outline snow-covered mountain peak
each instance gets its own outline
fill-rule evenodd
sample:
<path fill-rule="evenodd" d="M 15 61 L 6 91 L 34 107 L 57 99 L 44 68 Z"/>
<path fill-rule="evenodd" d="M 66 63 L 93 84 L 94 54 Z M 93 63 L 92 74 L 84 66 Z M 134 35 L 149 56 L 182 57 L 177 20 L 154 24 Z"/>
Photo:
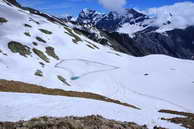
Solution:
<path fill-rule="evenodd" d="M 137 32 L 145 30 L 147 32 L 148 30 L 157 32 L 162 33 L 172 30 L 177 29 L 184 29 L 190 26 L 194 25 L 193 13 L 192 12 L 194 5 L 192 2 L 185 2 L 181 3 L 178 3 L 171 6 L 166 6 L 158 8 L 154 8 L 141 12 L 137 10 L 130 8 L 132 9 L 125 9 L 122 11 L 118 12 L 114 11 L 110 11 L 109 13 L 105 14 L 98 13 L 97 11 L 89 9 L 84 9 L 80 14 L 77 20 L 77 23 L 82 24 L 89 24 L 98 28 L 99 29 L 104 30 L 110 32 L 116 32 L 127 33 L 131 36 Z M 186 10 L 184 11 L 181 10 Z"/>
<path fill-rule="evenodd" d="M 86 8 L 84 9 L 80 12 L 80 16 L 83 17 L 90 17 L 96 15 L 100 15 L 102 13 L 95 11 L 97 10 L 88 9 L 90 8 Z"/>
<path fill-rule="evenodd" d="M 80 12 L 80 13 L 77 19 L 77 22 L 80 24 L 94 24 L 99 20 L 100 20 L 103 15 L 103 14 L 91 9 L 86 9 L 88 8 L 84 9 Z"/>
<path fill-rule="evenodd" d="M 115 20 L 119 21 L 119 25 L 120 23 L 121 25 L 127 23 L 138 22 L 142 22 L 144 20 L 150 18 L 144 14 L 143 14 L 139 12 L 134 9 L 130 8 L 132 9 L 126 9 L 121 12 L 112 11 L 108 13 L 105 17 L 108 19 Z"/>
<path fill-rule="evenodd" d="M 94 10 L 88 9 L 83 9 L 80 13 L 77 19 L 77 23 L 82 24 L 90 24 L 97 27 L 98 28 L 108 31 L 115 31 L 122 25 L 126 23 L 128 23 L 132 24 L 136 22 L 141 22 L 148 18 L 149 17 L 133 9 L 126 9 L 122 11 L 118 12 L 114 11 L 110 11 L 109 13 L 105 14 L 100 13 Z"/>

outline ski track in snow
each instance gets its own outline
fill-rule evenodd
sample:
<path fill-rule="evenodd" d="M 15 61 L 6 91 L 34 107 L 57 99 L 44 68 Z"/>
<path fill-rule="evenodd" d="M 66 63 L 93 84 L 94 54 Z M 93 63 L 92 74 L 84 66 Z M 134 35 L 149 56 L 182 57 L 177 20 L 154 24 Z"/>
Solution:
<path fill-rule="evenodd" d="M 193 111 L 191 111 L 185 107 L 181 105 L 175 103 L 169 100 L 155 96 L 143 93 L 137 91 L 129 88 L 128 87 L 124 87 L 119 81 L 119 85 L 123 88 L 121 89 L 124 89 L 134 94 L 141 96 L 146 97 L 150 99 L 156 100 L 168 103 L 175 106 L 180 108 L 184 110 L 184 111 L 191 112 Z"/>
<path fill-rule="evenodd" d="M 94 61 L 87 60 L 83 59 L 65 59 L 61 61 L 55 65 L 55 69 L 56 68 L 62 69 L 70 73 L 71 77 L 75 77 L 76 75 L 72 70 L 61 66 L 60 65 L 67 61 L 78 61 L 85 62 L 87 65 L 87 63 L 91 63 L 103 65 L 108 66 L 113 68 L 101 70 L 97 70 L 95 71 L 89 72 L 79 75 L 79 78 L 86 76 L 90 74 L 94 74 L 99 72 L 103 72 L 115 70 L 120 69 L 120 67 L 118 67 L 111 65 L 98 62 Z M 192 112 L 190 110 L 183 106 L 178 104 L 166 99 L 151 95 L 139 92 L 135 90 L 131 89 L 127 87 L 122 86 L 122 84 L 119 81 L 119 85 L 123 87 L 121 88 L 128 91 L 134 94 L 141 96 L 146 97 L 150 99 L 158 100 L 172 105 L 180 108 L 188 112 Z M 116 89 L 115 93 L 118 93 L 120 89 L 118 87 L 117 90 Z"/>
<path fill-rule="evenodd" d="M 61 61 L 54 66 L 56 68 L 62 69 L 70 73 L 71 77 L 77 77 L 81 78 L 90 74 L 92 74 L 102 72 L 111 71 L 116 70 L 121 68 L 116 66 L 111 65 L 98 62 L 89 60 L 81 59 L 65 59 Z M 60 66 L 62 64 L 65 62 L 69 62 L 67 61 L 78 61 L 83 62 L 87 64 L 91 63 L 95 64 L 99 64 L 99 65 L 111 67 L 110 69 L 95 70 L 93 71 L 84 73 L 80 75 L 76 75 L 71 69 Z"/>

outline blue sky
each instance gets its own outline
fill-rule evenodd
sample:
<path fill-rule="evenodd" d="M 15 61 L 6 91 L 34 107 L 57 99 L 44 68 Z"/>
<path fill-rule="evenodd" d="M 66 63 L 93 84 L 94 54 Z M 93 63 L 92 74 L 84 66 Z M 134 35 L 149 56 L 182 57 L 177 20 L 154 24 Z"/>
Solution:
<path fill-rule="evenodd" d="M 66 14 L 77 16 L 80 11 L 84 8 L 89 8 L 94 9 L 101 12 L 106 12 L 109 10 L 104 8 L 103 7 L 101 4 L 99 4 L 98 0 L 19 0 L 17 1 L 23 5 L 37 9 L 42 11 L 53 15 L 62 16 Z M 142 10 L 148 9 L 149 8 L 158 7 L 166 5 L 171 5 L 178 2 L 185 2 L 185 0 L 126 0 L 125 8 L 136 8 Z M 194 2 L 194 0 L 189 0 L 190 2 Z M 118 4 L 116 3 L 111 3 L 114 4 Z"/>

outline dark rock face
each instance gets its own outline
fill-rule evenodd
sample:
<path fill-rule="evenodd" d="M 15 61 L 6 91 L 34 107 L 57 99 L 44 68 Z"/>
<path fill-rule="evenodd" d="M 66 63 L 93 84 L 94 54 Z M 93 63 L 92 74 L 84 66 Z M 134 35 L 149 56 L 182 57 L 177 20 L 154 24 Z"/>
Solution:
<path fill-rule="evenodd" d="M 133 39 L 128 36 L 128 34 L 121 34 L 117 32 L 112 32 L 114 33 L 109 33 L 108 36 L 115 40 L 117 43 L 117 45 L 114 45 L 116 44 L 111 41 L 113 40 L 110 40 L 112 46 L 115 50 L 119 51 L 135 56 L 142 56 L 146 55 L 146 52 L 145 52 L 137 46 L 137 44 Z M 121 49 L 118 49 L 119 48 Z"/>
<path fill-rule="evenodd" d="M 167 55 L 178 58 L 187 59 L 192 59 L 194 55 L 194 25 L 183 30 L 179 29 L 177 29 L 170 31 L 166 32 L 166 34 L 163 34 L 152 31 L 153 32 L 140 32 L 135 34 L 135 37 L 131 38 L 126 34 L 121 34 L 114 32 L 115 33 L 110 33 L 109 36 L 113 38 L 122 46 L 127 49 L 127 53 L 128 53 L 135 56 L 143 56 L 151 54 L 162 54 Z"/>
<path fill-rule="evenodd" d="M 5 0 L 8 2 L 18 7 L 22 7 L 21 6 L 16 0 Z"/>
<path fill-rule="evenodd" d="M 74 16 L 66 16 L 60 19 L 66 22 L 70 22 L 68 21 L 74 22 L 72 21 L 73 17 Z"/>
<path fill-rule="evenodd" d="M 97 20 L 99 20 L 105 15 L 103 14 L 102 14 L 94 10 L 88 9 L 83 9 L 80 13 L 76 21 L 78 23 L 82 25 L 84 24 L 88 24 L 93 26 L 94 25 L 99 21 Z"/>
<path fill-rule="evenodd" d="M 111 12 L 106 15 L 100 20 L 97 22 L 96 26 L 99 30 L 100 29 L 107 31 L 112 32 L 116 30 L 121 26 L 126 23 L 133 24 L 141 22 L 149 18 L 147 17 L 149 16 L 143 15 L 145 14 L 140 13 L 133 9 L 126 9 L 123 13 L 113 12 Z"/>
<path fill-rule="evenodd" d="M 94 10 L 89 9 L 85 9 L 81 11 L 78 17 L 76 22 L 79 24 L 83 25 L 84 24 L 89 24 L 98 28 L 99 29 L 106 31 L 112 32 L 116 30 L 122 25 L 126 23 L 134 24 L 135 23 L 141 22 L 149 18 L 149 17 L 141 13 L 140 13 L 133 9 L 125 9 L 123 13 L 112 11 L 107 14 L 102 14 Z"/>
<path fill-rule="evenodd" d="M 175 48 L 175 46 L 172 40 L 168 37 L 159 33 L 153 32 L 149 33 L 145 33 L 137 34 L 136 35 L 133 39 L 136 43 L 137 47 L 146 54 L 148 55 L 149 54 L 163 54 L 176 57 L 178 56 L 173 49 Z"/>
<path fill-rule="evenodd" d="M 118 51 L 135 56 L 144 56 L 152 54 L 162 54 L 167 55 L 178 58 L 187 59 L 194 59 L 194 25 L 183 30 L 179 29 L 171 30 L 173 31 L 168 31 L 164 34 L 155 32 L 156 31 L 149 31 L 154 29 L 156 28 L 150 28 L 152 29 L 146 31 L 137 32 L 133 38 L 132 38 L 127 34 L 123 34 L 116 32 L 111 32 L 103 31 L 99 30 L 101 37 L 96 36 L 95 33 L 90 33 L 89 31 L 81 30 L 77 30 L 79 31 L 86 36 L 91 39 L 103 45 L 105 45 L 109 46 Z"/>
<path fill-rule="evenodd" d="M 176 29 L 171 31 L 167 31 L 166 34 L 163 34 L 155 32 L 141 33 L 137 33 L 133 39 L 136 43 L 137 47 L 142 51 L 147 53 L 148 54 L 163 54 L 179 58 L 187 59 L 191 59 L 194 54 L 194 27 L 192 26 L 182 30 L 180 29 Z"/>
<path fill-rule="evenodd" d="M 103 32 L 104 39 L 97 37 L 93 34 L 87 33 L 87 37 L 106 46 L 108 42 L 112 45 L 108 45 L 115 49 L 115 50 L 119 51 L 136 56 L 143 56 L 151 54 L 163 54 L 168 55 L 174 57 L 185 59 L 194 59 L 194 26 L 187 27 L 186 29 L 176 29 L 162 33 L 157 33 L 156 30 L 160 27 L 144 24 L 144 20 L 150 20 L 149 17 L 133 9 L 126 9 L 124 13 L 113 12 L 113 11 L 107 14 L 100 14 L 93 10 L 86 10 L 81 12 L 78 18 L 77 22 L 83 24 L 81 25 L 87 24 L 91 24 L 95 27 L 101 32 Z M 135 24 L 139 23 L 139 25 L 145 27 L 141 32 L 136 32 L 134 37 L 130 37 L 126 34 L 121 34 L 116 32 L 117 29 L 121 27 L 124 23 Z M 164 24 L 170 24 L 170 21 L 166 21 L 168 22 Z"/>
<path fill-rule="evenodd" d="M 145 126 L 141 126 L 134 123 L 128 122 L 122 122 L 111 120 L 109 120 L 97 115 L 98 116 L 91 115 L 93 116 L 81 117 L 73 117 L 57 118 L 47 117 L 35 118 L 29 121 L 22 121 L 14 123 L 8 122 L 0 122 L 0 129 L 41 129 L 147 129 L 147 127 Z"/>
<path fill-rule="evenodd" d="M 142 23 L 149 18 L 149 17 L 133 9 L 126 9 L 124 13 L 113 12 L 113 11 L 107 14 L 100 14 L 93 10 L 88 9 L 81 12 L 78 18 L 77 22 L 82 25 L 87 24 L 91 24 L 97 28 L 98 30 L 103 32 L 106 38 L 100 39 L 92 34 L 87 33 L 88 38 L 98 42 L 106 46 L 108 41 L 115 50 L 119 51 L 136 56 L 143 56 L 151 54 L 163 54 L 168 55 L 174 57 L 186 59 L 194 59 L 194 26 L 191 26 L 185 29 L 176 29 L 162 33 L 158 33 L 155 31 L 159 28 L 156 26 L 150 26 L 145 24 L 141 24 L 146 28 L 141 31 L 136 33 L 133 39 L 126 34 L 120 34 L 115 31 L 125 23 L 133 24 Z"/>
<path fill-rule="evenodd" d="M 174 48 L 176 53 L 179 53 L 180 57 L 184 57 L 183 56 L 188 59 L 191 59 L 194 54 L 194 26 L 192 26 L 185 29 L 186 30 L 177 29 L 167 32 L 167 35 L 168 33 L 170 39 L 173 41 L 175 48 Z"/>

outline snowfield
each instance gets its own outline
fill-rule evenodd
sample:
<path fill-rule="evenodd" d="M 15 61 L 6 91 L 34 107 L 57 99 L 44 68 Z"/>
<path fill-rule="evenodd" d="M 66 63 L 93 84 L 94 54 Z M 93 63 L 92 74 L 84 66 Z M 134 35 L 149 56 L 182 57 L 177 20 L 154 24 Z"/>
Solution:
<path fill-rule="evenodd" d="M 159 118 L 166 116 L 172 117 L 175 115 L 162 114 L 157 111 L 165 109 L 189 112 L 194 113 L 194 65 L 194 61 L 190 60 L 183 60 L 161 55 L 152 55 L 144 57 L 135 57 L 117 52 L 108 47 L 100 45 L 78 33 L 73 31 L 70 27 L 65 27 L 58 23 L 52 23 L 45 18 L 37 15 L 31 14 L 27 11 L 22 10 L 16 7 L 11 7 L 0 0 L 0 17 L 7 19 L 7 23 L 0 23 L 0 51 L 0 79 L 12 80 L 35 84 L 49 88 L 56 88 L 65 90 L 90 92 L 95 93 L 124 102 L 135 105 L 142 110 L 133 109 L 123 106 L 94 100 L 66 97 L 30 94 L 8 93 L 0 92 L 0 121 L 13 121 L 24 120 L 40 116 L 66 116 L 70 115 L 79 116 L 84 116 L 94 114 L 99 114 L 107 118 L 124 121 L 132 121 L 141 124 L 146 124 L 150 128 L 156 125 L 176 129 L 180 129 L 180 126 L 164 121 Z M 21 46 L 15 45 L 11 50 L 9 46 L 10 41 L 14 41 L 26 46 L 31 54 L 21 55 Z M 55 53 L 59 58 L 58 60 L 45 51 L 47 47 L 52 47 Z M 56 77 L 61 76 L 71 85 L 69 86 L 63 83 Z M 38 29 L 45 29 L 53 34 L 47 34 L 42 32 Z M 41 71 L 42 77 L 35 74 L 37 70 Z M 36 39 L 39 37 L 47 42 L 45 43 Z M 25 31 L 31 36 L 24 35 Z M 39 50 L 37 55 L 34 49 Z M 41 57 L 40 51 L 45 55 Z M 26 24 L 30 25 L 31 27 L 24 26 Z M 36 46 L 33 42 L 37 42 Z"/>
<path fill-rule="evenodd" d="M 90 100 L 78 98 L 74 98 L 54 96 L 50 96 L 30 94 L 3 93 L 0 93 L 1 96 L 0 101 L 2 104 L 0 107 L 0 113 L 4 115 L 0 115 L 0 121 L 17 121 L 22 119 L 23 120 L 28 120 L 34 117 L 43 116 L 51 116 L 55 117 L 72 116 L 70 115 L 77 116 L 84 116 L 88 115 L 97 114 L 104 116 L 104 117 L 116 120 L 127 121 L 132 120 L 139 123 L 140 124 L 147 124 L 149 128 L 153 128 L 153 125 L 163 125 L 167 126 L 165 127 L 182 129 L 181 127 L 167 122 L 159 120 L 157 122 L 153 119 L 157 119 L 163 116 L 167 117 L 173 117 L 176 115 L 172 115 L 160 114 L 155 112 L 155 114 L 143 113 L 140 111 L 134 109 L 130 109 L 127 107 L 121 106 L 116 104 L 100 102 L 101 101 Z"/>

